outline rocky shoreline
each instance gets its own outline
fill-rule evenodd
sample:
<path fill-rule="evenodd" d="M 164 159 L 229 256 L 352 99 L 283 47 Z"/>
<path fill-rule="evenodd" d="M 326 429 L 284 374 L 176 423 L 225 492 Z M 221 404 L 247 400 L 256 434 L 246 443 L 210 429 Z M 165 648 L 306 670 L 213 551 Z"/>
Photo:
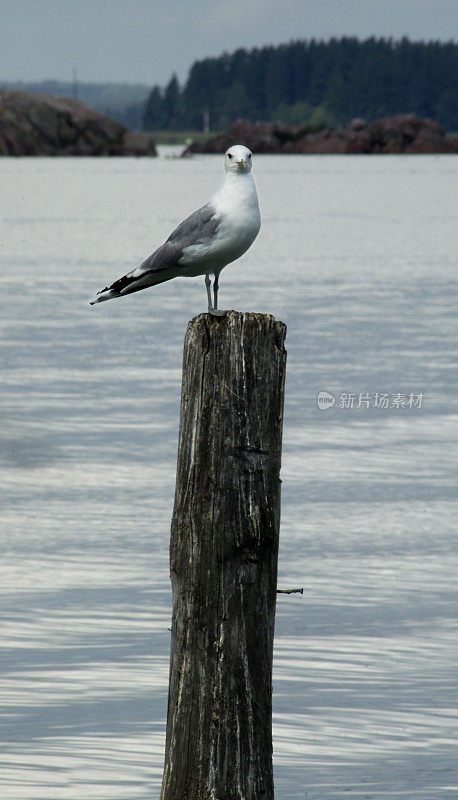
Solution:
<path fill-rule="evenodd" d="M 232 125 L 228 132 L 217 136 L 204 143 L 192 144 L 184 151 L 183 157 L 196 153 L 224 153 L 233 143 L 243 143 L 256 153 L 313 154 L 351 154 L 458 153 L 458 139 L 451 135 L 446 135 L 440 124 L 428 119 L 422 119 L 412 114 L 392 116 L 371 122 L 356 118 L 347 129 L 339 130 L 324 129 L 319 131 L 312 131 L 304 126 L 290 126 L 266 123 L 258 123 L 254 124 L 241 120 Z"/>
<path fill-rule="evenodd" d="M 70 155 L 87 156 L 157 156 L 154 144 L 149 135 L 128 130 L 123 125 L 107 116 L 89 108 L 78 100 L 20 91 L 4 91 L 0 92 L 0 155 L 11 156 L 39 155 L 48 156 Z"/>

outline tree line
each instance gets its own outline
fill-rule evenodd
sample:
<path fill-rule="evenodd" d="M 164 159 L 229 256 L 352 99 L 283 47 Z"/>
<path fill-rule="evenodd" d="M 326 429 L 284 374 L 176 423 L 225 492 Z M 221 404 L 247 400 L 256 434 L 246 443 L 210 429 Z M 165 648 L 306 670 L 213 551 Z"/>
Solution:
<path fill-rule="evenodd" d="M 191 68 L 185 84 L 181 86 L 174 74 L 165 88 L 153 86 L 144 108 L 143 127 L 148 130 L 201 130 L 207 125 L 213 130 L 224 130 L 236 119 L 244 118 L 252 122 L 267 121 L 290 124 L 308 124 L 317 128 L 346 126 L 354 117 L 364 117 L 367 121 L 399 113 L 412 113 L 437 120 L 448 130 L 458 131 L 458 46 L 452 42 L 411 42 L 407 37 L 399 41 L 373 37 L 363 41 L 349 37 L 326 41 L 295 41 L 288 44 L 250 49 L 239 49 L 233 53 L 196 61 Z"/>

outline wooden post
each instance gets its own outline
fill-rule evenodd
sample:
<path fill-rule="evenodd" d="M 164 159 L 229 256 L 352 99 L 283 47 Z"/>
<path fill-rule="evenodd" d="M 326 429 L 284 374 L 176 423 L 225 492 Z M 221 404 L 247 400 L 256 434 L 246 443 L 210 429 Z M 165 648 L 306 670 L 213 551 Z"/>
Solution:
<path fill-rule="evenodd" d="M 175 501 L 171 532 L 170 558 L 173 604 L 170 674 L 165 764 L 161 800 L 274 800 L 272 765 L 272 663 L 280 510 L 280 471 L 286 353 L 284 349 L 286 326 L 269 315 L 229 311 L 223 318 L 202 314 L 189 323 L 184 346 L 182 397 Z"/>

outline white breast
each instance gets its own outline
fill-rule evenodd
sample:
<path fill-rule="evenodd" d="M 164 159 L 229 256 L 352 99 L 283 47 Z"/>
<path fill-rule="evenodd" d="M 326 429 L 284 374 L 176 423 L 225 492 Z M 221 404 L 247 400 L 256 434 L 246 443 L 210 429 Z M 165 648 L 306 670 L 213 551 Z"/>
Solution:
<path fill-rule="evenodd" d="M 251 173 L 235 175 L 228 175 L 219 192 L 215 194 L 210 203 L 214 208 L 216 217 L 220 219 L 220 223 L 212 240 L 187 247 L 184 252 L 180 263 L 185 266 L 187 275 L 196 275 L 221 269 L 228 264 L 243 255 L 253 242 L 259 232 L 261 221 L 256 189 Z"/>
<path fill-rule="evenodd" d="M 233 255 L 230 260 L 237 258 L 245 252 L 255 239 L 260 229 L 261 220 L 256 189 L 251 173 L 235 175 L 228 175 L 220 191 L 214 196 L 213 201 L 217 215 L 221 217 L 221 221 L 218 231 L 218 239 L 222 249 L 232 249 Z"/>

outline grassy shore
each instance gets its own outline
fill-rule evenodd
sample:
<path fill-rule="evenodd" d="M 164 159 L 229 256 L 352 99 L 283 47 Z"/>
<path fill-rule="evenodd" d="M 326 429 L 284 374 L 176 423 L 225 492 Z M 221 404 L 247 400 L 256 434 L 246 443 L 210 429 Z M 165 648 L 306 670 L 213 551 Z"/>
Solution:
<path fill-rule="evenodd" d="M 185 145 L 192 142 L 204 142 L 216 135 L 216 132 L 204 133 L 201 131 L 192 130 L 186 131 L 153 130 L 146 132 L 151 135 L 151 136 L 156 144 L 174 144 Z"/>

